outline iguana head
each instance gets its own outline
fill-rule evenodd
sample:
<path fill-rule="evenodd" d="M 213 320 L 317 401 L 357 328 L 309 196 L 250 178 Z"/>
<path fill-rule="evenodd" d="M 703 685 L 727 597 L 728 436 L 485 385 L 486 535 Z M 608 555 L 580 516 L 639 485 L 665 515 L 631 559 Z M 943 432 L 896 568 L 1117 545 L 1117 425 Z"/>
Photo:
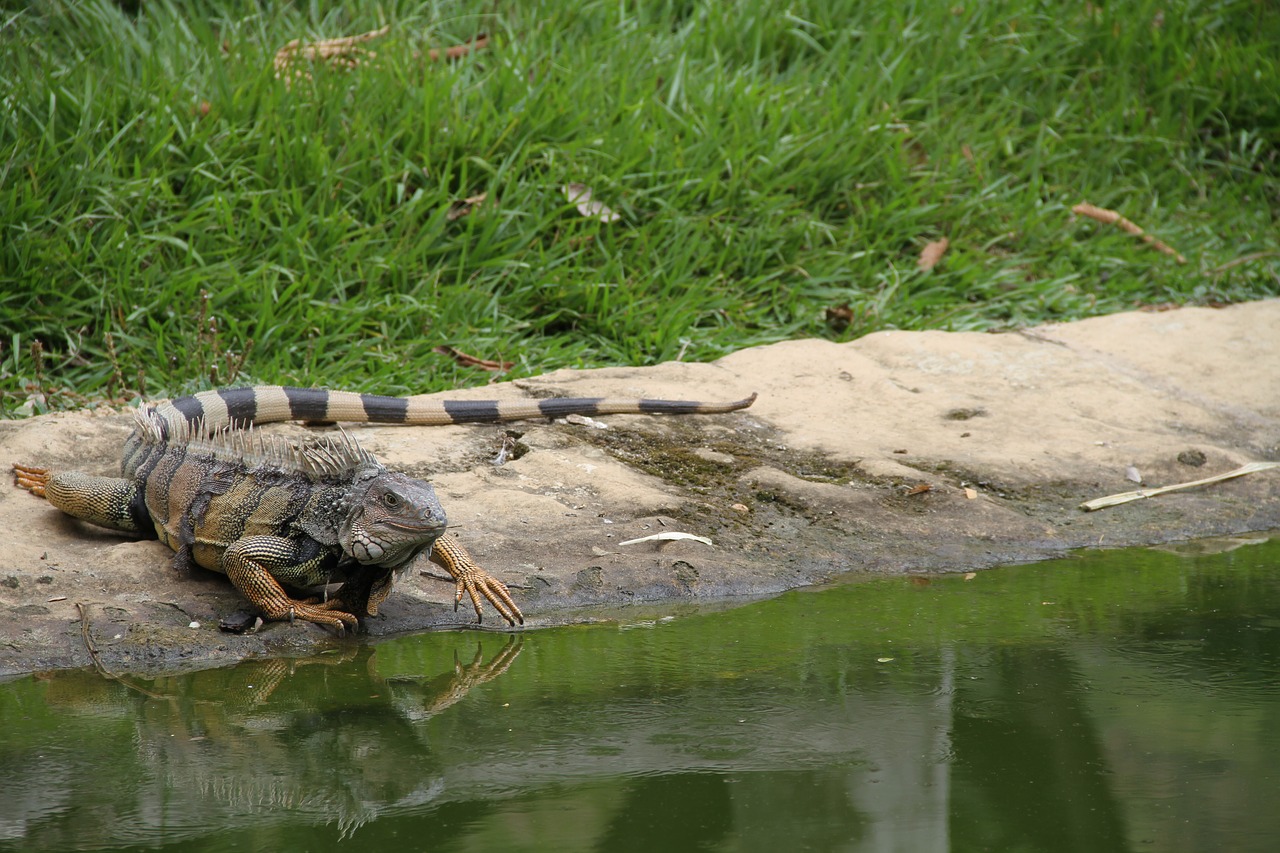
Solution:
<path fill-rule="evenodd" d="M 365 477 L 356 476 L 344 505 L 345 514 L 339 525 L 339 542 L 345 554 L 362 564 L 373 564 L 394 568 L 403 566 L 425 549 L 430 548 L 448 525 L 445 514 L 430 484 L 401 474 L 387 471 L 379 465 L 370 467 Z"/>

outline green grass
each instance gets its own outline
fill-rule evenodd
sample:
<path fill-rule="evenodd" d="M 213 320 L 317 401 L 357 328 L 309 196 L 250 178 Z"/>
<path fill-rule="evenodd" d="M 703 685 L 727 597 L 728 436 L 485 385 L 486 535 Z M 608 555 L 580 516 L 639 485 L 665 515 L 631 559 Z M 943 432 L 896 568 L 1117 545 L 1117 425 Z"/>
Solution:
<path fill-rule="evenodd" d="M 131 13 L 110 2 L 45 2 L 2 13 L 0 60 L 0 411 L 13 413 L 144 391 L 154 397 L 232 380 L 324 385 L 397 393 L 487 382 L 431 349 L 440 344 L 514 362 L 517 377 L 557 367 L 711 359 L 745 346 L 808 335 L 846 340 L 879 328 L 987 329 L 1082 317 L 1151 303 L 1223 303 L 1280 294 L 1280 7 L 1264 0 L 1079 3 L 638 2 L 257 4 L 143 2 Z M 286 41 L 356 34 L 390 23 L 376 61 L 350 72 L 320 69 L 291 88 L 273 77 L 272 56 Z M 1185 266 L 1114 228 L 1070 215 L 1080 200 L 1115 209 L 1188 256 Z M 610 225 L 580 217 L 559 188 L 580 180 L 623 217 Z M 488 31 L 493 48 L 452 64 L 424 64 L 416 52 L 461 41 Z M 915 268 L 921 246 L 944 235 L 952 248 L 931 272 Z M 449 222 L 450 202 L 481 192 L 499 202 Z M 848 305 L 848 324 L 828 322 L 828 310 Z"/>

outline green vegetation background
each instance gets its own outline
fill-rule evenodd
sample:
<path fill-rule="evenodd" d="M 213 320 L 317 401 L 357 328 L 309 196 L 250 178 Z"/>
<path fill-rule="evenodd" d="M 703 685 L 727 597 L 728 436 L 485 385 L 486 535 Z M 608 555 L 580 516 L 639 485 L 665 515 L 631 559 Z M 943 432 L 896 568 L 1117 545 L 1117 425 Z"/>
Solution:
<path fill-rule="evenodd" d="M 1080 3 L 1010 2 L 555 2 L 135 3 L 43 1 L 0 9 L 0 412 L 15 414 L 144 391 L 154 397 L 232 381 L 282 382 L 404 394 L 486 382 L 489 376 L 432 351 L 439 344 L 514 363 L 513 376 L 559 367 L 711 359 L 741 347 L 805 335 L 847 340 L 878 328 L 994 329 L 1165 303 L 1211 304 L 1280 295 L 1280 6 L 1269 0 Z M 347 72 L 316 66 L 290 86 L 275 77 L 271 58 L 285 42 L 353 35 L 388 24 L 390 34 L 369 46 L 378 55 Z M 1120 212 L 1187 256 L 1185 265 L 1110 226 L 1070 214 L 1084 200 Z M 560 188 L 581 181 L 621 217 L 609 224 L 581 216 Z M 484 31 L 492 47 L 449 64 L 424 61 L 425 49 L 462 43 Z M 951 247 L 933 270 L 916 269 L 921 247 L 945 236 Z M 485 193 L 486 201 L 466 216 L 450 217 L 455 201 Z"/>

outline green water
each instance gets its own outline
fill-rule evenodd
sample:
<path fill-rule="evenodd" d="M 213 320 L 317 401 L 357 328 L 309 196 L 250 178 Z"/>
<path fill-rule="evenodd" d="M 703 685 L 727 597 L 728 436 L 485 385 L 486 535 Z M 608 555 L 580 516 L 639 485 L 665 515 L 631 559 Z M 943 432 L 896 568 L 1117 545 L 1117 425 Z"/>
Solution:
<path fill-rule="evenodd" d="M 112 683 L 86 671 L 25 678 L 0 687 L 0 848 L 26 851 L 127 849 L 533 851 L 717 850 L 1271 851 L 1280 844 L 1280 539 L 1212 555 L 1127 551 L 961 576 L 880 580 L 804 592 L 721 612 L 686 611 L 672 618 L 507 635 L 464 633 L 418 636 L 306 661 L 260 662 L 181 677 Z"/>

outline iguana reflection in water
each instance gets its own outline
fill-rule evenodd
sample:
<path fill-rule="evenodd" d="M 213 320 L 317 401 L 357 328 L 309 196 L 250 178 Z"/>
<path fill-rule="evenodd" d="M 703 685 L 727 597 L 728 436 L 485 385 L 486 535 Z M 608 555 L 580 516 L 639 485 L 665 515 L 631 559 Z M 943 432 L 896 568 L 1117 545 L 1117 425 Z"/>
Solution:
<path fill-rule="evenodd" d="M 308 659 L 254 661 L 230 668 L 148 681 L 127 677 L 114 684 L 87 671 L 54 675 L 46 686 L 45 701 L 83 717 L 86 729 L 103 732 L 87 749 L 70 751 L 36 748 L 25 757 L 8 752 L 5 763 L 24 784 L 25 796 L 0 802 L 0 822 L 19 834 L 5 833 L 4 840 L 21 840 L 24 850 L 57 849 L 71 837 L 100 839 L 117 846 L 200 836 L 216 827 L 220 830 L 276 823 L 337 824 L 345 835 L 377 817 L 434 800 L 445 790 L 438 763 L 419 723 L 463 699 L 471 689 L 505 674 L 521 650 L 521 639 L 513 637 L 487 661 L 480 645 L 469 664 L 456 657 L 452 670 L 430 678 L 381 677 L 377 672 L 373 647 L 350 648 Z M 56 836 L 41 837 L 50 815 L 58 813 Z M 119 737 L 119 722 L 133 725 L 132 738 Z M 136 755 L 119 755 L 119 745 L 131 741 Z M 100 784 L 105 777 L 139 780 L 121 784 Z"/>

